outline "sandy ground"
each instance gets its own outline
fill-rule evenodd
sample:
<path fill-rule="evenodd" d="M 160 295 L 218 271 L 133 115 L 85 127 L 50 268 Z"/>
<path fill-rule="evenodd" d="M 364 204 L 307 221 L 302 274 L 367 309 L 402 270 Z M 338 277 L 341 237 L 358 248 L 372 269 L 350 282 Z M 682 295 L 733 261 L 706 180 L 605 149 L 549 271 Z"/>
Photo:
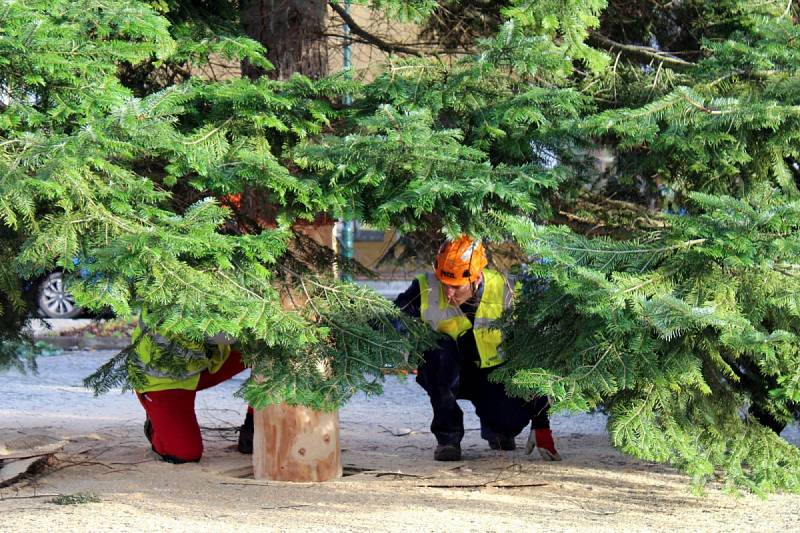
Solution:
<path fill-rule="evenodd" d="M 79 381 L 109 357 L 112 352 L 75 352 L 41 359 L 40 375 L 0 374 L 0 456 L 59 447 L 53 464 L 31 479 L 0 490 L 0 531 L 604 531 L 632 530 L 753 531 L 800 531 L 800 496 L 778 495 L 762 500 L 750 495 L 732 497 L 711 486 L 704 498 L 691 495 L 687 478 L 668 468 L 623 456 L 609 446 L 602 415 L 555 416 L 552 423 L 563 463 L 546 463 L 536 454 L 491 451 L 479 437 L 478 423 L 470 406 L 465 405 L 467 434 L 464 443 L 464 461 L 440 464 L 432 460 L 433 437 L 428 430 L 430 411 L 424 392 L 411 380 L 388 379 L 385 396 L 355 398 L 340 413 L 345 477 L 319 485 L 254 481 L 249 457 L 235 452 L 236 428 L 241 422 L 245 406 L 232 395 L 245 376 L 198 394 L 197 409 L 205 437 L 206 453 L 199 464 L 173 465 L 156 461 L 141 432 L 143 414 L 134 396 L 115 392 L 96 399 Z M 53 496 L 93 492 L 101 502 L 59 506 L 48 502 Z M 784 434 L 796 445 L 800 440 L 796 427 Z"/>

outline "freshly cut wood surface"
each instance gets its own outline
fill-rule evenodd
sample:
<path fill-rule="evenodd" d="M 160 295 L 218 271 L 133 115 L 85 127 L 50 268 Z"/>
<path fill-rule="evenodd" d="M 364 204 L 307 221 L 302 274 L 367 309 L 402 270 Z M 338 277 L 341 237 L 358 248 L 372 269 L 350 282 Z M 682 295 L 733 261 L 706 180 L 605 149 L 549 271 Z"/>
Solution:
<path fill-rule="evenodd" d="M 255 478 L 285 481 L 308 482 L 324 481 L 343 476 L 339 440 L 338 412 L 326 413 L 302 407 L 279 404 L 255 412 L 254 421 L 255 426 L 253 462 Z"/>

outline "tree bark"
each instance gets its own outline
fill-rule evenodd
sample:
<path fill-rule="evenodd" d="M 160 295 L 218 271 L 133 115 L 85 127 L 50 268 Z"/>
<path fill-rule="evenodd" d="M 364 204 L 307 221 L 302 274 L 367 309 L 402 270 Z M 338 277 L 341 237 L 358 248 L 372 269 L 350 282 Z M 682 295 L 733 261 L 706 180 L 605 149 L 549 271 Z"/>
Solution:
<path fill-rule="evenodd" d="M 246 32 L 252 38 L 258 41 L 267 48 L 267 57 L 275 68 L 266 73 L 250 65 L 243 65 L 243 73 L 252 79 L 265 74 L 274 79 L 287 79 L 296 72 L 315 79 L 326 75 L 328 71 L 327 41 L 324 35 L 327 4 L 325 0 L 246 0 L 242 2 L 241 19 Z"/>
<path fill-rule="evenodd" d="M 281 404 L 270 406 L 254 413 L 254 448 L 253 463 L 255 479 L 263 479 L 302 482 L 319 482 L 341 477 L 342 469 L 339 441 L 338 412 L 327 413 L 313 410 L 304 407 Z"/>

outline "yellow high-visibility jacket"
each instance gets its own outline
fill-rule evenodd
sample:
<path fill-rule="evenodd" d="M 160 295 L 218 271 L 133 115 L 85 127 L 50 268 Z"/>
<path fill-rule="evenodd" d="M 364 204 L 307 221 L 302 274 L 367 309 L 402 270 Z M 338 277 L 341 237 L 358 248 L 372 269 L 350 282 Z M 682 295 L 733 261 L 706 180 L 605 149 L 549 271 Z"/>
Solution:
<path fill-rule="evenodd" d="M 480 368 L 491 368 L 504 362 L 504 355 L 500 347 L 502 340 L 501 330 L 490 327 L 491 323 L 500 317 L 504 310 L 510 307 L 513 297 L 513 291 L 502 275 L 492 270 L 484 270 L 483 293 L 476 311 L 473 324 L 458 307 L 448 304 L 441 282 L 430 272 L 417 277 L 420 289 L 420 316 L 436 331 L 446 334 L 455 340 L 471 329 L 473 330 L 480 359 Z"/>
<path fill-rule="evenodd" d="M 135 350 L 137 358 L 133 358 L 129 364 L 135 365 L 139 370 L 145 374 L 147 382 L 144 387 L 137 388 L 136 392 L 142 393 L 172 389 L 196 390 L 202 372 L 207 371 L 214 373 L 218 371 L 231 354 L 231 346 L 227 344 L 209 344 L 184 340 L 170 340 L 159 334 L 148 330 L 143 331 L 139 325 L 132 334 L 132 342 L 137 343 Z M 166 351 L 176 352 L 185 356 L 187 364 L 184 370 L 177 375 L 173 372 L 169 373 L 159 368 L 155 362 L 161 354 Z"/>

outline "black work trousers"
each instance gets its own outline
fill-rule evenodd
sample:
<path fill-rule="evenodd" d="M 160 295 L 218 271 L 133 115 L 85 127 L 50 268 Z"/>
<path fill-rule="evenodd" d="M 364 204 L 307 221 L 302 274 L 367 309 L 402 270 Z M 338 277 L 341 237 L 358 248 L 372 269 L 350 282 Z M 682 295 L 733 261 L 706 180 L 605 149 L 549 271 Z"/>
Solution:
<path fill-rule="evenodd" d="M 490 382 L 488 376 L 494 368 L 480 369 L 477 364 L 477 351 L 472 333 L 468 331 L 468 336 L 462 336 L 458 342 L 446 337 L 440 341 L 439 348 L 424 353 L 424 363 L 418 368 L 417 381 L 428 393 L 433 410 L 431 429 L 439 444 L 459 444 L 464 435 L 463 413 L 456 400 L 461 399 L 469 400 L 474 406 L 481 423 L 481 437 L 491 441 L 497 436 L 514 438 L 532 421 L 532 428 L 549 428 L 548 401 L 547 397 L 539 397 L 529 401 L 507 395 L 504 385 Z"/>

